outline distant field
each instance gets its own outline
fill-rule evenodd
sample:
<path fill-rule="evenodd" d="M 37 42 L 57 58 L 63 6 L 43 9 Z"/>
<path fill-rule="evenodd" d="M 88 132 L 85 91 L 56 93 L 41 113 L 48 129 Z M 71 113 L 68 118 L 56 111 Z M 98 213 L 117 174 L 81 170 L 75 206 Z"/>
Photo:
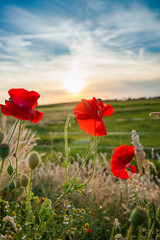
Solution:
<path fill-rule="evenodd" d="M 110 156 L 114 148 L 120 145 L 125 144 L 131 144 L 131 132 L 133 129 L 137 131 L 140 137 L 140 141 L 145 148 L 148 157 L 150 157 L 151 149 L 153 147 L 155 148 L 155 152 L 160 152 L 160 119 L 155 117 L 149 117 L 149 112 L 160 111 L 160 99 L 147 99 L 145 100 L 117 101 L 109 102 L 107 103 L 112 105 L 114 109 L 114 113 L 112 116 L 104 118 L 105 125 L 108 133 L 98 147 L 99 150 L 103 152 L 107 152 L 109 156 Z M 52 148 L 52 150 L 64 152 L 64 139 L 63 134 L 64 126 L 67 115 L 74 112 L 74 108 L 76 105 L 76 103 L 67 103 L 63 104 L 58 104 L 38 107 L 38 110 L 43 112 L 44 116 L 42 120 L 37 124 L 30 123 L 29 121 L 26 123 L 28 127 L 37 132 L 37 136 L 41 138 L 38 143 L 37 149 L 42 152 L 50 152 Z M 71 127 L 69 129 L 69 145 L 71 149 L 71 155 L 75 155 L 76 151 L 77 152 L 82 155 L 86 154 L 89 148 L 92 143 L 92 136 L 87 135 L 80 129 L 78 125 L 72 121 Z"/>
<path fill-rule="evenodd" d="M 154 117 L 150 117 L 148 113 L 160 110 L 160 99 L 147 99 L 145 100 L 117 101 L 109 102 L 107 103 L 112 105 L 114 109 L 114 113 L 112 116 L 104 118 L 105 125 L 108 133 L 104 138 L 98 148 L 103 152 L 108 152 L 109 156 L 113 149 L 118 146 L 122 144 L 131 144 L 131 132 L 134 128 L 139 134 L 141 143 L 145 147 L 148 157 L 150 157 L 151 148 L 154 147 L 156 152 L 160 152 L 160 119 Z M 44 113 L 44 117 L 39 124 L 33 124 L 27 123 L 27 126 L 32 128 L 37 134 L 40 138 L 39 145 L 38 149 L 48 150 L 48 151 L 52 148 L 57 151 L 64 151 L 64 142 L 63 133 L 65 121 L 68 114 L 73 113 L 76 103 L 69 103 L 67 104 L 59 104 L 48 106 L 43 106 L 38 109 Z M 78 151 L 81 155 L 86 154 L 92 142 L 92 136 L 87 135 L 80 129 L 78 125 L 72 121 L 72 125 L 69 130 L 69 144 L 73 155 Z"/>

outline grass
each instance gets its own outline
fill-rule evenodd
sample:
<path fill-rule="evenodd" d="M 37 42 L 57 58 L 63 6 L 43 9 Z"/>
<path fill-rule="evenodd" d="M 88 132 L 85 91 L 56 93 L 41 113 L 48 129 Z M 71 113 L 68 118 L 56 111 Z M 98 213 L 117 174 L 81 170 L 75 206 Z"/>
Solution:
<path fill-rule="evenodd" d="M 105 102 L 112 105 L 114 109 L 114 115 L 104 118 L 104 122 L 108 133 L 98 147 L 102 152 L 107 152 L 109 157 L 110 157 L 114 148 L 122 144 L 131 144 L 131 132 L 133 129 L 136 130 L 140 137 L 141 144 L 146 148 L 147 157 L 149 158 L 151 154 L 151 148 L 155 148 L 155 152 L 160 152 L 160 148 L 159 141 L 160 137 L 159 126 L 159 118 L 149 116 L 149 113 L 156 111 L 159 111 L 160 98 L 155 99 L 144 99 L 125 101 L 111 101 Z M 51 149 L 57 151 L 64 152 L 64 141 L 63 134 L 65 122 L 66 118 L 68 114 L 74 113 L 74 109 L 77 103 L 66 103 L 62 104 L 57 104 L 41 106 L 38 107 L 38 110 L 44 113 L 43 119 L 37 124 L 30 123 L 28 120 L 27 127 L 37 132 L 37 136 L 40 137 L 36 150 L 43 152 L 50 152 Z M 78 148 L 79 153 L 83 156 L 86 154 L 92 142 L 92 136 L 89 136 L 82 131 L 76 123 L 72 121 L 71 126 L 69 129 L 69 146 L 71 149 L 71 153 L 74 157 Z M 12 118 L 12 123 L 16 120 Z"/>

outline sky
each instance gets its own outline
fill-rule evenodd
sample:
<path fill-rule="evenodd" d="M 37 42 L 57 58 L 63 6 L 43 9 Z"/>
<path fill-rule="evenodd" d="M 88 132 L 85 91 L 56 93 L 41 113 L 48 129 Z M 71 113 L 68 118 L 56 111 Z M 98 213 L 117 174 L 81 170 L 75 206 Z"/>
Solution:
<path fill-rule="evenodd" d="M 160 96 L 160 0 L 154 0 L 57 0 L 0 0 L 0 102 L 4 103 L 4 99 L 8 99 L 8 90 L 12 88 L 24 88 L 30 91 L 33 90 L 38 92 L 41 96 L 39 100 L 39 104 L 47 104 L 77 101 L 94 97 L 104 99 L 121 99 Z"/>

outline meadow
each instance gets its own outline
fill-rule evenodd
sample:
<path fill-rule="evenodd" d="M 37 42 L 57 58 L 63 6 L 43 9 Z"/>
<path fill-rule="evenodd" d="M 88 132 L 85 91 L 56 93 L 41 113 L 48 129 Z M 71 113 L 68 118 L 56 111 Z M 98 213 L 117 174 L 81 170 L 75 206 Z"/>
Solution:
<path fill-rule="evenodd" d="M 73 114 L 76 103 L 69 103 L 40 106 L 36 108 L 44 114 L 42 120 L 35 124 L 28 121 L 19 121 L 11 116 L 7 117 L 1 114 L 0 153 L 1 158 L 0 179 L 0 239 L 53 240 L 143 240 L 160 240 L 160 146 L 159 117 L 149 116 L 150 112 L 159 112 L 160 98 L 154 99 L 140 99 L 124 101 L 105 101 L 113 106 L 114 114 L 103 118 L 108 135 L 98 139 L 87 134 L 80 129 L 74 116 L 66 126 L 66 119 L 69 114 Z M 124 165 L 129 177 L 121 179 L 114 174 L 110 164 L 110 160 L 114 149 L 125 144 L 135 146 L 135 151 L 132 163 L 137 169 L 137 174 L 131 174 L 131 165 Z M 68 140 L 66 144 L 66 130 L 64 135 L 64 129 L 67 125 Z"/>
<path fill-rule="evenodd" d="M 155 99 L 148 99 L 124 101 L 108 101 L 105 103 L 112 104 L 115 113 L 111 116 L 104 118 L 104 122 L 107 130 L 108 135 L 104 137 L 102 143 L 97 147 L 102 153 L 107 152 L 108 156 L 110 157 L 114 148 L 122 144 L 131 144 L 131 131 L 136 130 L 140 137 L 141 142 L 145 149 L 148 158 L 151 158 L 152 148 L 154 148 L 155 154 L 159 152 L 160 154 L 160 141 L 159 143 L 160 135 L 159 128 L 160 124 L 158 118 L 149 116 L 150 113 L 158 111 L 160 104 L 160 98 Z M 64 153 L 64 127 L 67 115 L 74 112 L 74 108 L 77 103 L 66 103 L 62 104 L 58 104 L 38 107 L 38 110 L 44 112 L 44 117 L 38 125 L 31 124 L 27 121 L 27 126 L 37 133 L 37 136 L 41 138 L 38 142 L 37 150 L 42 151 L 49 152 L 60 151 Z M 69 146 L 71 150 L 71 155 L 75 156 L 75 153 L 78 151 L 83 157 L 87 152 L 89 147 L 92 142 L 92 138 L 88 134 L 84 133 L 73 120 L 69 129 Z"/>

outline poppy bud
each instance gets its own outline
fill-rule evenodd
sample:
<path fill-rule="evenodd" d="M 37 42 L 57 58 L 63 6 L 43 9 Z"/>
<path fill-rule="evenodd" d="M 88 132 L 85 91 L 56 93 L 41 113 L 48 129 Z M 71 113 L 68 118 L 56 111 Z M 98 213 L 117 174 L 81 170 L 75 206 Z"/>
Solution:
<path fill-rule="evenodd" d="M 30 168 L 33 169 L 38 166 L 39 162 L 40 162 L 40 158 L 37 152 L 33 151 L 35 152 L 31 152 L 28 158 L 28 163 Z"/>
<path fill-rule="evenodd" d="M 11 181 L 8 186 L 8 189 L 10 192 L 14 190 L 15 186 L 15 183 L 12 181 Z"/>
<path fill-rule="evenodd" d="M 130 221 L 133 227 L 136 227 L 142 224 L 144 224 L 142 223 L 146 220 L 147 216 L 145 209 L 141 207 L 136 207 L 131 213 L 130 217 Z"/>
<path fill-rule="evenodd" d="M 0 147 L 0 156 L 2 159 L 3 160 L 7 157 L 8 157 L 10 150 L 9 145 L 4 143 L 2 144 L 1 142 Z"/>
<path fill-rule="evenodd" d="M 28 184 L 29 180 L 27 175 L 22 175 L 20 179 L 20 182 L 21 186 L 26 187 Z"/>
<path fill-rule="evenodd" d="M 7 169 L 7 173 L 11 176 L 14 170 L 13 171 L 13 166 L 11 165 L 9 165 Z"/>

